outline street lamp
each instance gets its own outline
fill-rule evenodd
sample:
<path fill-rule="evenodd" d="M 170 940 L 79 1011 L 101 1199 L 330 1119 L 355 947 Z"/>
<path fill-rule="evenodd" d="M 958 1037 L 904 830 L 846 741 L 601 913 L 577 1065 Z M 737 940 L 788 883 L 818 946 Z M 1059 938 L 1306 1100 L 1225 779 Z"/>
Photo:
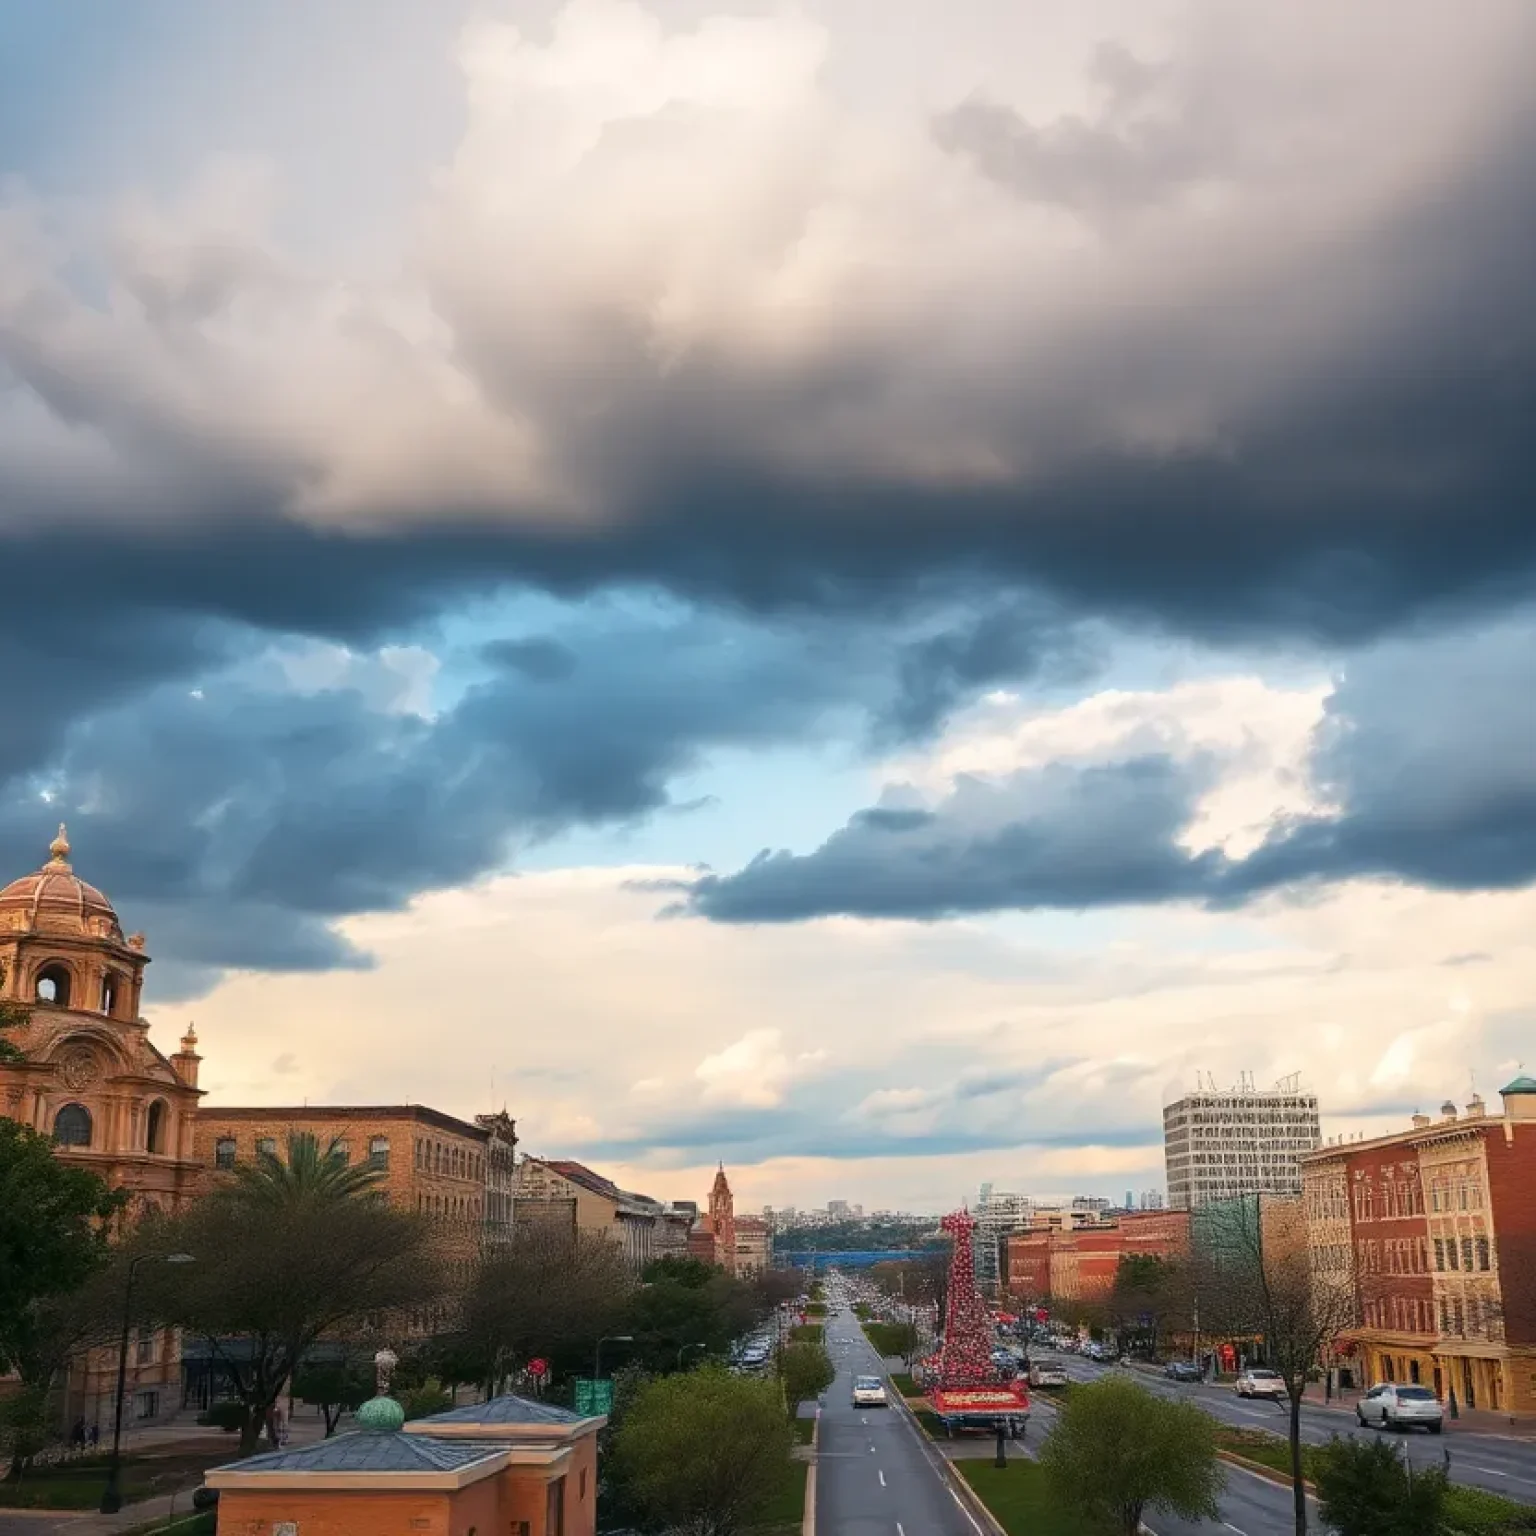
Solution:
<path fill-rule="evenodd" d="M 678 1352 L 678 1369 L 682 1371 L 684 1358 L 690 1350 L 698 1350 L 702 1351 L 707 1349 L 707 1345 L 703 1343 L 690 1343 L 682 1346 Z"/>
<path fill-rule="evenodd" d="M 184 1253 L 167 1254 L 140 1254 L 129 1262 L 125 1292 L 116 1384 L 113 1440 L 109 1459 L 107 1482 L 99 1507 L 102 1514 L 113 1514 L 120 1510 L 122 1503 L 120 1484 L 120 1449 L 129 1339 L 132 1320 L 132 1298 L 134 1281 L 139 1264 L 156 1261 L 179 1265 L 195 1262 L 192 1255 Z"/>
<path fill-rule="evenodd" d="M 613 1342 L 632 1343 L 634 1340 L 632 1335 L 616 1335 L 614 1336 L 604 1336 L 598 1339 L 595 1347 L 594 1370 L 594 1380 L 601 1380 L 601 1351 L 604 1343 Z"/>

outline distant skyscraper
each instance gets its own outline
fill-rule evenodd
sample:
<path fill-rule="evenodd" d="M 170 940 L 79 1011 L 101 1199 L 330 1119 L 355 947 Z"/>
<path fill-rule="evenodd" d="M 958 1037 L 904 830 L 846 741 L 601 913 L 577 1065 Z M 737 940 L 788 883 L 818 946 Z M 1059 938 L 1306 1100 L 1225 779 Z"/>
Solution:
<path fill-rule="evenodd" d="M 1127 1190 L 1125 1196 L 1124 1209 L 1128 1211 L 1132 1211 L 1136 1209 L 1135 1199 L 1132 1191 Z"/>
<path fill-rule="evenodd" d="M 1179 1099 L 1164 1110 L 1165 1157 L 1169 1205 L 1176 1210 L 1192 1210 L 1214 1201 L 1260 1193 L 1297 1193 L 1301 1190 L 1300 1157 L 1321 1145 L 1317 1097 L 1286 1088 L 1264 1091 L 1245 1086 L 1225 1092 L 1203 1091 Z"/>
<path fill-rule="evenodd" d="M 845 1200 L 837 1200 L 829 1200 L 827 1206 L 827 1213 L 830 1218 L 836 1220 L 846 1220 L 850 1214 L 849 1203 Z"/>

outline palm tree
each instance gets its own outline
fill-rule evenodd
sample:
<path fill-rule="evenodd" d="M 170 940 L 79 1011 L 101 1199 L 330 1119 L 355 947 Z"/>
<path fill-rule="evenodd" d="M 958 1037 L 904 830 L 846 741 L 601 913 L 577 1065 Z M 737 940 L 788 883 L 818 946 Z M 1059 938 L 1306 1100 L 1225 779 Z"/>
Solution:
<path fill-rule="evenodd" d="M 385 1174 L 365 1164 L 351 1165 L 339 1138 L 334 1138 L 322 1149 L 316 1137 L 310 1132 L 289 1132 L 286 1161 L 273 1152 L 262 1150 L 254 1164 L 242 1164 L 235 1169 L 235 1181 L 225 1189 L 226 1195 L 243 1203 L 268 1207 L 321 1206 L 381 1195 Z"/>

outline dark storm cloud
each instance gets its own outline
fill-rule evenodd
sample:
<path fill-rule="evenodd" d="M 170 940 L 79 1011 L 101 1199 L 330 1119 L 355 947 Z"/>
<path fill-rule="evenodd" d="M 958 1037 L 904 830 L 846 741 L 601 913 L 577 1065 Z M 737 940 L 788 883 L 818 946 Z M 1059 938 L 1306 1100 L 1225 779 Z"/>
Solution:
<path fill-rule="evenodd" d="M 721 922 L 782 922 L 829 914 L 930 919 L 963 912 L 1091 907 L 1190 900 L 1230 907 L 1277 889 L 1366 877 L 1450 890 L 1514 889 L 1536 881 L 1536 623 L 1523 622 L 1437 643 L 1397 643 L 1358 657 L 1333 693 L 1311 747 L 1310 778 L 1329 812 L 1280 820 L 1256 849 L 1238 860 L 1211 849 L 1191 854 L 1178 840 L 1219 772 L 1212 761 L 1149 757 L 1089 766 L 1058 763 L 992 780 L 962 778 L 950 796 L 935 807 L 879 807 L 857 814 L 813 853 L 765 852 L 733 875 L 706 875 L 689 885 L 691 909 Z"/>

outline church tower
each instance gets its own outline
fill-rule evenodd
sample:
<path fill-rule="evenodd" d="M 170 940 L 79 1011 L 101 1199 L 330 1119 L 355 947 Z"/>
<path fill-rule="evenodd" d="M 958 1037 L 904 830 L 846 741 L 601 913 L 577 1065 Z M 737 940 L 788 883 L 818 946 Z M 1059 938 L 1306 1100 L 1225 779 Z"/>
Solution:
<path fill-rule="evenodd" d="M 709 1221 L 714 1240 L 715 1262 L 729 1274 L 734 1274 L 736 1267 L 736 1235 L 733 1197 L 725 1171 L 721 1162 L 709 1196 Z"/>
<path fill-rule="evenodd" d="M 46 864 L 0 891 L 0 997 L 30 1011 L 27 1022 L 6 1036 L 22 1059 L 0 1061 L 0 1112 L 54 1138 L 60 1157 L 94 1172 L 112 1187 L 132 1191 L 130 1211 L 173 1210 L 194 1193 L 199 1171 L 193 1160 L 193 1120 L 198 1100 L 196 1038 L 190 1029 L 174 1062 L 155 1049 L 140 1011 L 144 972 L 149 960 L 142 934 L 125 936 L 110 900 L 74 872 L 66 829 L 61 825 Z"/>

